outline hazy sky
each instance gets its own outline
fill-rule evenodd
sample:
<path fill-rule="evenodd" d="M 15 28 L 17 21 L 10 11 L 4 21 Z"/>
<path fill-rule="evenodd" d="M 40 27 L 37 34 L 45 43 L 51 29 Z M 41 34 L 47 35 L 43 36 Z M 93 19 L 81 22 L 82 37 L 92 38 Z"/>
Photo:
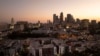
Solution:
<path fill-rule="evenodd" d="M 78 18 L 82 19 L 87 18 L 92 19 L 96 19 L 100 21 L 100 0 L 0 0 L 0 21 L 7 21 L 5 22 L 9 21 L 8 22 L 10 21 L 12 17 L 17 21 L 21 20 L 25 20 L 26 22 L 26 20 L 30 22 L 37 22 L 39 19 L 41 22 L 45 22 L 49 19 L 52 20 L 53 16 L 54 12 L 55 13 L 58 15 L 59 15 L 61 11 L 62 12 L 64 13 L 64 17 L 69 13 L 70 13 L 75 17 L 73 18 Z"/>

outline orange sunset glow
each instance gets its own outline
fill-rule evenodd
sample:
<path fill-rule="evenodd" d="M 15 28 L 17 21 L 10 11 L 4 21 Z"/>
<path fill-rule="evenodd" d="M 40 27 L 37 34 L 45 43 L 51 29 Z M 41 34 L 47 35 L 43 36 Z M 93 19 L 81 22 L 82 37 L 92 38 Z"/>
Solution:
<path fill-rule="evenodd" d="M 76 18 L 83 19 L 90 19 L 90 20 L 94 19 L 98 21 L 100 21 L 100 0 L 0 0 L 0 21 L 4 21 L 9 22 L 12 17 L 17 21 L 22 20 L 28 21 L 31 22 L 37 22 L 39 20 L 42 22 L 46 22 L 47 20 L 51 20 L 52 22 L 53 16 L 54 13 L 58 15 L 59 15 L 60 12 L 63 12 L 64 13 L 64 17 L 66 17 L 68 13 L 72 14 L 76 20 Z"/>

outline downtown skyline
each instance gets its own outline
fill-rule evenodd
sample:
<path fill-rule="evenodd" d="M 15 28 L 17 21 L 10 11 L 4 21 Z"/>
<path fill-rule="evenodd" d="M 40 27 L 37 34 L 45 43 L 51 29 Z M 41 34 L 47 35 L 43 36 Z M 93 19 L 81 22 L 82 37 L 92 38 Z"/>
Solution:
<path fill-rule="evenodd" d="M 100 11 L 99 5 L 100 7 L 100 1 L 98 0 L 15 0 L 17 1 L 13 0 L 8 0 L 10 1 L 6 0 L 0 0 L 0 22 L 3 21 L 10 22 L 10 21 L 12 17 L 16 20 L 15 21 L 25 20 L 23 21 L 36 22 L 39 20 L 42 22 L 47 22 L 47 20 L 51 20 L 52 22 L 53 18 L 53 14 L 55 14 L 59 15 L 60 12 L 63 12 L 64 13 L 64 17 L 66 17 L 68 13 L 72 14 L 75 19 L 77 18 L 82 19 L 87 19 L 100 21 L 100 15 L 99 17 L 100 13 L 99 9 Z"/>

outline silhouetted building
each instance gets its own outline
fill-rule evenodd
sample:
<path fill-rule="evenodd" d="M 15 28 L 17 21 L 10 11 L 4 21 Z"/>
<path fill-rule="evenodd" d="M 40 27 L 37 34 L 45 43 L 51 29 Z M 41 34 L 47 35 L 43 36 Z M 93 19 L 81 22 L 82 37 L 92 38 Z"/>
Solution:
<path fill-rule="evenodd" d="M 64 22 L 63 21 L 63 12 L 61 12 L 60 15 L 60 23 Z"/>
<path fill-rule="evenodd" d="M 91 20 L 91 22 L 89 26 L 89 30 L 91 34 L 95 34 L 97 30 L 98 26 L 96 22 L 96 20 Z"/>
<path fill-rule="evenodd" d="M 91 20 L 90 26 L 91 28 L 96 29 L 98 27 L 96 21 L 97 20 Z"/>
<path fill-rule="evenodd" d="M 81 22 L 81 28 L 88 29 L 89 25 L 89 19 L 83 19 Z"/>
<path fill-rule="evenodd" d="M 53 14 L 53 23 L 55 23 L 56 19 L 56 14 Z"/>
<path fill-rule="evenodd" d="M 58 24 L 59 22 L 58 16 L 55 14 L 53 14 L 53 22 L 54 24 Z"/>
<path fill-rule="evenodd" d="M 96 20 L 91 20 L 91 24 L 96 24 Z"/>
<path fill-rule="evenodd" d="M 78 17 L 76 20 L 76 23 L 80 24 L 81 22 L 81 21 Z"/>
<path fill-rule="evenodd" d="M 68 23 L 74 23 L 75 21 L 72 15 L 71 14 L 67 14 L 67 18 L 65 18 L 65 21 Z"/>
<path fill-rule="evenodd" d="M 14 29 L 14 18 L 11 18 L 11 20 L 10 29 Z"/>
<path fill-rule="evenodd" d="M 100 29 L 100 22 L 98 22 L 98 29 Z"/>

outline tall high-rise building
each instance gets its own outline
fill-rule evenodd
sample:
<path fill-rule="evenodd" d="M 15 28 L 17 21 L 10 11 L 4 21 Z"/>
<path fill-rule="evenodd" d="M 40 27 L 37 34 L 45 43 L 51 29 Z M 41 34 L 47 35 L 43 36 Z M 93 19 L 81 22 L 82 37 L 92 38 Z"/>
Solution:
<path fill-rule="evenodd" d="M 11 18 L 11 20 L 10 29 L 14 29 L 14 18 Z"/>
<path fill-rule="evenodd" d="M 63 12 L 61 12 L 60 15 L 60 23 L 64 22 L 63 21 Z"/>
<path fill-rule="evenodd" d="M 59 20 L 57 15 L 55 14 L 53 14 L 53 23 L 55 24 L 59 23 Z"/>
<path fill-rule="evenodd" d="M 65 21 L 68 23 L 74 23 L 75 21 L 72 15 L 71 14 L 67 14 L 67 18 L 65 18 Z"/>
<path fill-rule="evenodd" d="M 55 23 L 56 19 L 56 14 L 53 14 L 53 23 Z"/>
<path fill-rule="evenodd" d="M 14 18 L 11 18 L 11 25 L 14 25 Z"/>

